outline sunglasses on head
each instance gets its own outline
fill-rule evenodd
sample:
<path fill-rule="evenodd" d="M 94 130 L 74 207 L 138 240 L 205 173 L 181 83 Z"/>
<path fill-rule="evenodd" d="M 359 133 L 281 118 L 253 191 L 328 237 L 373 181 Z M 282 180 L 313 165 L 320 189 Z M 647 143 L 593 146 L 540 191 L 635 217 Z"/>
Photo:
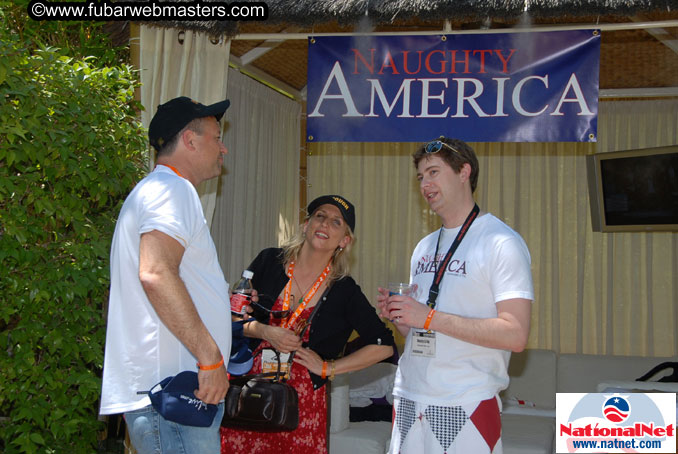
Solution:
<path fill-rule="evenodd" d="M 436 140 L 428 143 L 425 147 L 425 151 L 427 154 L 436 153 L 438 152 L 445 146 L 451 150 L 456 153 L 459 153 L 459 151 L 455 149 L 455 148 L 444 142 L 440 140 Z"/>

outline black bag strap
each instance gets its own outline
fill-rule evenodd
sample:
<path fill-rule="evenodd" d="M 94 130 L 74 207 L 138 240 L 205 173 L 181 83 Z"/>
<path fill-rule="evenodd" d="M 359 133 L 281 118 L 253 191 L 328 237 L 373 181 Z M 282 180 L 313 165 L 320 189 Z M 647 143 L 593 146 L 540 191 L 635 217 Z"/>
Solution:
<path fill-rule="evenodd" d="M 275 354 L 278 364 L 277 368 L 277 372 L 272 372 L 253 374 L 240 377 L 243 379 L 264 378 L 271 378 L 275 380 L 275 381 L 284 381 L 284 376 L 282 380 L 281 378 L 284 374 L 281 373 L 281 365 L 280 354 L 277 350 L 272 347 L 268 347 L 265 349 L 272 350 Z M 253 358 L 261 354 L 264 349 L 263 347 L 253 355 Z M 290 364 L 288 361 L 288 368 Z"/>
<path fill-rule="evenodd" d="M 305 332 L 310 326 L 319 308 L 323 302 L 327 299 L 327 295 L 331 288 L 329 284 L 321 296 L 309 317 L 305 326 L 300 334 L 300 338 L 303 338 Z M 289 365 L 287 369 L 291 371 L 291 364 L 296 353 L 294 350 L 290 355 L 288 362 Z"/>
<path fill-rule="evenodd" d="M 250 380 L 259 378 L 268 379 L 283 383 L 287 381 L 286 374 L 281 373 L 281 366 L 280 353 L 274 347 L 269 347 L 269 349 L 274 351 L 278 364 L 277 372 L 273 372 L 253 374 L 246 375 L 238 377 L 234 377 L 235 380 L 246 383 Z M 300 334 L 300 339 L 304 336 L 306 329 L 308 329 L 322 302 L 323 302 L 327 299 L 327 295 L 330 289 L 329 285 L 323 293 L 313 309 L 312 313 L 310 314 L 306 324 Z M 292 362 L 296 351 L 292 351 L 287 362 L 289 371 L 291 372 Z M 252 356 L 255 357 L 263 352 L 263 347 Z"/>

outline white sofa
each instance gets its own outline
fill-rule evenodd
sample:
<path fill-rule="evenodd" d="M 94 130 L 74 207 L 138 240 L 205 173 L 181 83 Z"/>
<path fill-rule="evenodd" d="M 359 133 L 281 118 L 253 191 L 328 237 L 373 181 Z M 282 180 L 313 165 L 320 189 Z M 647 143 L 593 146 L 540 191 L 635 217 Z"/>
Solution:
<path fill-rule="evenodd" d="M 338 375 L 331 385 L 329 410 L 330 416 L 329 454 L 384 454 L 388 451 L 391 435 L 391 421 L 372 421 L 350 422 L 349 415 L 350 389 L 357 390 L 368 390 L 373 383 L 374 395 L 379 397 L 383 396 L 384 389 L 382 384 L 386 382 L 390 383 L 390 388 L 387 392 L 392 391 L 393 375 L 396 366 L 386 363 L 380 363 L 366 369 L 349 374 Z"/>
<path fill-rule="evenodd" d="M 553 351 L 533 349 L 512 355 L 509 370 L 511 382 L 508 388 L 501 393 L 503 403 L 502 426 L 502 441 L 504 454 L 553 454 L 555 447 L 555 409 L 556 393 L 589 392 L 602 392 L 597 387 L 602 383 L 617 381 L 632 381 L 641 376 L 658 364 L 665 361 L 678 361 L 676 358 L 655 358 L 651 357 L 571 354 L 556 355 Z M 377 365 L 380 369 L 377 373 L 371 368 L 356 372 L 350 377 L 346 375 L 338 376 L 332 385 L 330 403 L 330 454 L 382 454 L 386 452 L 390 441 L 391 422 L 349 422 L 349 402 L 350 382 L 364 384 L 366 376 L 378 378 L 389 370 Z"/>
<path fill-rule="evenodd" d="M 533 349 L 512 355 L 509 370 L 511 381 L 509 387 L 501 393 L 504 404 L 502 419 L 502 440 L 505 454 L 550 454 L 555 452 L 555 425 L 556 393 L 579 393 L 602 392 L 599 385 L 606 383 L 632 382 L 663 361 L 676 361 L 676 358 L 665 358 L 630 356 L 567 354 L 556 355 L 553 351 Z"/>

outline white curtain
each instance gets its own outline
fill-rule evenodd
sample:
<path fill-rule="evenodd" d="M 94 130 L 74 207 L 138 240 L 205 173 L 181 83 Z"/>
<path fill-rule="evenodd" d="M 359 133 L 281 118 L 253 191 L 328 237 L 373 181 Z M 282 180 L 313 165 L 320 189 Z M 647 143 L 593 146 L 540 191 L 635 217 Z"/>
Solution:
<path fill-rule="evenodd" d="M 295 229 L 298 223 L 299 196 L 300 128 L 301 105 L 231 68 L 228 80 L 228 97 L 232 103 L 225 117 L 228 124 L 223 138 L 228 150 L 225 160 L 226 171 L 219 182 L 217 204 L 211 230 L 222 268 L 228 281 L 233 283 L 261 249 L 280 245 Z"/>
<path fill-rule="evenodd" d="M 204 104 L 210 104 L 221 101 L 227 98 L 228 63 L 230 50 L 230 41 L 217 40 L 206 35 L 195 32 L 156 28 L 142 25 L 140 32 L 141 101 L 145 109 L 142 113 L 142 121 L 145 127 L 148 126 L 159 105 L 179 96 L 187 96 Z M 216 178 L 202 183 L 198 188 L 206 220 L 211 225 L 216 199 L 218 179 Z M 154 152 L 149 150 L 149 167 L 153 168 Z"/>
<path fill-rule="evenodd" d="M 597 152 L 678 144 L 678 100 L 654 101 L 603 101 L 600 106 L 598 143 L 471 143 L 480 160 L 479 184 L 475 196 L 482 209 L 492 212 L 521 234 L 530 248 L 536 298 L 528 347 L 552 349 L 556 352 L 662 356 L 678 356 L 678 233 L 600 233 L 592 232 L 586 170 L 586 155 Z M 419 192 L 410 155 L 418 145 L 411 143 L 327 143 L 311 145 L 308 161 L 309 199 L 324 193 L 340 193 L 356 205 L 357 216 L 353 274 L 370 300 L 376 304 L 376 288 L 390 281 L 408 279 L 410 252 L 424 235 L 440 226 L 437 216 L 431 213 Z"/>

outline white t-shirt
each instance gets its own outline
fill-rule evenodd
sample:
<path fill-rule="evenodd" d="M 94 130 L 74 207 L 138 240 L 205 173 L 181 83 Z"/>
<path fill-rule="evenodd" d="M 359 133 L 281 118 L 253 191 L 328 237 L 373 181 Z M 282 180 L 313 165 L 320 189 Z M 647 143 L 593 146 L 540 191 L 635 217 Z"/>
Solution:
<path fill-rule="evenodd" d="M 166 166 L 158 165 L 155 170 L 140 182 L 125 200 L 117 222 L 111 249 L 111 280 L 100 414 L 112 414 L 132 411 L 151 404 L 146 395 L 138 395 L 136 391 L 146 391 L 163 379 L 185 370 L 197 371 L 196 359 L 159 319 L 148 299 L 139 280 L 139 247 L 141 234 L 155 230 L 165 233 L 180 242 L 185 249 L 180 266 L 180 276 L 184 282 L 201 319 L 216 342 L 225 358 L 230 356 L 231 339 L 230 306 L 228 302 L 228 284 L 224 278 L 196 190 L 189 181 L 179 176 Z"/>
<path fill-rule="evenodd" d="M 472 318 L 492 318 L 497 316 L 496 302 L 515 298 L 534 299 L 529 252 L 523 239 L 505 224 L 491 214 L 485 214 L 475 220 L 450 261 L 441 284 L 435 310 Z M 407 335 L 404 352 L 400 359 L 394 387 L 394 395 L 430 405 L 461 405 L 491 398 L 509 384 L 507 369 L 511 351 L 488 348 L 469 343 L 436 332 L 435 358 L 412 355 L 413 329 Z M 417 285 L 413 298 L 425 305 L 434 276 L 434 257 L 439 231 L 435 231 L 421 240 L 412 254 L 410 282 Z M 438 263 L 443 260 L 460 228 L 444 229 L 438 253 Z"/>

